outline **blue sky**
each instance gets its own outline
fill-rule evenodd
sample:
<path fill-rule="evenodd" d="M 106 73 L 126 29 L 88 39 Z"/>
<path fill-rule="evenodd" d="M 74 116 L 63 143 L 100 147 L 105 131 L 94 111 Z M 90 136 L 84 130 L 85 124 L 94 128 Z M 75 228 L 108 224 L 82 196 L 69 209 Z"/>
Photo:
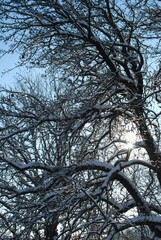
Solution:
<path fill-rule="evenodd" d="M 15 67 L 18 60 L 18 56 L 14 54 L 14 55 L 9 54 L 7 55 L 6 55 L 1 58 L 0 59 L 0 85 L 1 85 L 5 86 L 4 85 L 8 86 L 13 85 L 14 81 L 15 83 L 16 72 L 18 72 L 18 68 L 13 69 L 15 68 L 13 67 Z"/>
<path fill-rule="evenodd" d="M 15 67 L 18 65 L 19 56 L 18 53 L 11 54 L 12 53 L 8 54 L 4 55 L 6 56 L 0 57 L 0 85 L 8 87 L 14 87 L 15 84 L 19 75 L 20 74 L 29 72 L 35 74 L 35 76 L 43 73 L 44 71 L 43 69 L 35 68 L 28 70 L 27 70 L 26 66 L 19 67 Z M 7 45 L 4 45 L 1 41 L 0 43 L 0 49 L 7 49 Z"/>

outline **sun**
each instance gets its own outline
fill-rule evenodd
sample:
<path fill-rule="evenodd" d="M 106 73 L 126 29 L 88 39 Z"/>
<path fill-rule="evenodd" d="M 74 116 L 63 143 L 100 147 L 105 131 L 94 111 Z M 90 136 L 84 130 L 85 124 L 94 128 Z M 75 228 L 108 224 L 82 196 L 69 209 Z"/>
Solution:
<path fill-rule="evenodd" d="M 133 149 L 134 147 L 134 143 L 128 142 L 127 142 L 125 146 L 126 149 Z"/>
<path fill-rule="evenodd" d="M 137 136 L 135 132 L 129 131 L 130 132 L 126 132 L 124 136 L 125 142 L 125 148 L 128 149 L 133 149 L 135 144 L 137 141 Z"/>

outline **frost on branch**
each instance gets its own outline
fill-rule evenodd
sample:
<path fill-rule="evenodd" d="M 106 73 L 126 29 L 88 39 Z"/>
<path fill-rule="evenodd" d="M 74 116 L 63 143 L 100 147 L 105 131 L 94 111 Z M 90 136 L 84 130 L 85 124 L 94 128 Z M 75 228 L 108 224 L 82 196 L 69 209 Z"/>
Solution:
<path fill-rule="evenodd" d="M 92 0 L 86 1 L 64 0 L 46 1 L 24 0 L 20 1 L 2 0 L 0 4 L 0 40 L 9 44 L 9 51 L 20 51 L 19 65 L 27 64 L 28 69 L 33 67 L 45 69 L 45 75 L 40 76 L 35 79 L 31 74 L 21 74 L 15 87 L 11 89 L 0 88 L 0 205 L 1 209 L 0 218 L 0 239 L 55 239 L 59 240 L 80 239 L 127 239 L 128 235 L 132 239 L 161 238 L 161 219 L 160 197 L 161 175 L 160 106 L 158 107 L 160 92 L 160 76 L 154 68 L 159 65 L 160 52 L 159 19 L 160 4 L 153 0 L 123 1 L 103 1 Z M 156 66 L 152 64 L 155 55 Z"/>

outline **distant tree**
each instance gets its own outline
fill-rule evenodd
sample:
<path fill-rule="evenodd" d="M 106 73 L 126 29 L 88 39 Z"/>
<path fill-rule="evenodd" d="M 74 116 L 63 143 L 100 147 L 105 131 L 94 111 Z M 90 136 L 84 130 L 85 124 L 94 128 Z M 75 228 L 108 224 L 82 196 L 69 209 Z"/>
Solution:
<path fill-rule="evenodd" d="M 125 0 L 121 1 L 107 0 L 36 0 L 24 0 L 16 1 L 2 0 L 0 4 L 0 39 L 10 45 L 9 51 L 20 51 L 20 64 L 26 64 L 30 67 L 46 68 L 46 75 L 41 76 L 41 80 L 34 80 L 30 77 L 20 77 L 17 87 L 10 89 L 1 88 L 0 109 L 0 141 L 1 145 L 0 156 L 0 202 L 2 210 L 0 216 L 0 237 L 15 239 L 109 239 L 127 239 L 127 235 L 135 236 L 141 239 L 154 239 L 161 238 L 161 209 L 160 202 L 161 172 L 160 110 L 161 96 L 159 55 L 160 57 L 159 14 L 161 7 L 159 1 L 145 0 Z"/>

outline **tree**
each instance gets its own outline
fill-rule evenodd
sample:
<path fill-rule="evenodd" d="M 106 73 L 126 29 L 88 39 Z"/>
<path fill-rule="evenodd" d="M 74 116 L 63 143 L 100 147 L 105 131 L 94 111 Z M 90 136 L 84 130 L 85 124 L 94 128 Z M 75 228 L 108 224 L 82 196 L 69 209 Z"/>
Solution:
<path fill-rule="evenodd" d="M 134 233 L 143 239 L 161 237 L 161 220 L 160 195 L 159 191 L 161 183 L 160 120 L 160 76 L 159 61 L 152 65 L 152 54 L 154 50 L 160 56 L 159 36 L 157 32 L 159 28 L 159 21 L 160 3 L 149 0 L 124 1 L 92 0 L 54 0 L 49 1 L 22 0 L 18 1 L 2 0 L 0 4 L 0 12 L 1 40 L 11 43 L 9 51 L 20 50 L 20 64 L 27 64 L 32 67 L 45 67 L 47 76 L 43 76 L 43 80 L 34 82 L 31 78 L 22 77 L 17 89 L 1 89 L 1 105 L 0 109 L 1 117 L 1 156 L 1 202 L 2 207 L 1 222 L 1 237 L 10 237 L 14 239 L 113 239 L 127 239 L 127 232 Z"/>

